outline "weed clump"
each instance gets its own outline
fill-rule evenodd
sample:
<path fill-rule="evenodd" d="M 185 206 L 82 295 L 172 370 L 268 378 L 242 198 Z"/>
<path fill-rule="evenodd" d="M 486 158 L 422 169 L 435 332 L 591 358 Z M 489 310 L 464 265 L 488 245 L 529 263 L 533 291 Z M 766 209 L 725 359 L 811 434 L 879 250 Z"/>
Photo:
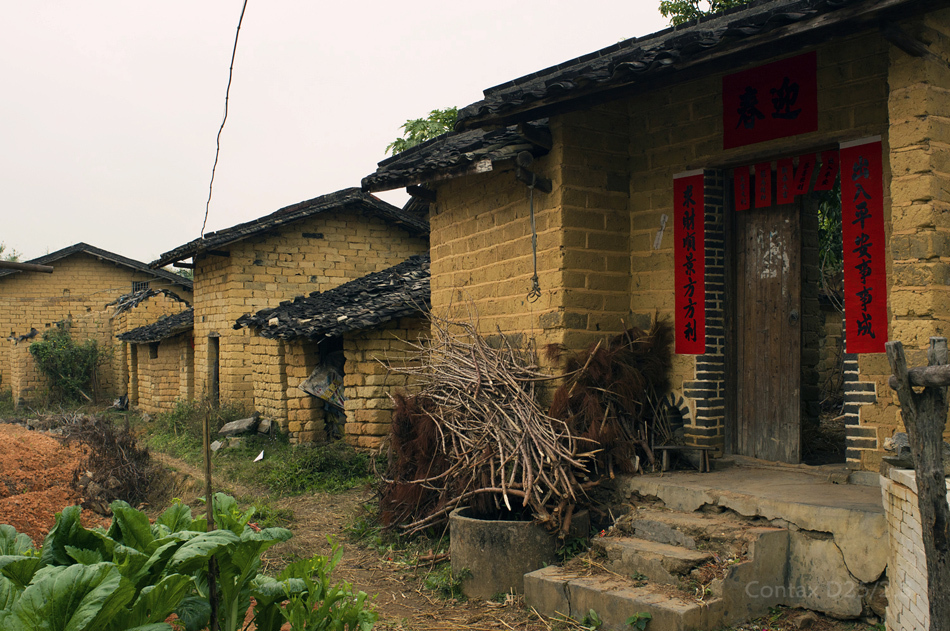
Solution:
<path fill-rule="evenodd" d="M 77 473 L 77 479 L 85 497 L 83 507 L 102 514 L 110 514 L 108 506 L 116 499 L 135 505 L 144 502 L 155 489 L 162 469 L 152 463 L 148 449 L 139 445 L 127 421 L 122 426 L 116 426 L 110 419 L 92 416 L 83 416 L 76 422 L 65 426 L 67 437 L 76 440 L 85 447 L 86 454 Z"/>

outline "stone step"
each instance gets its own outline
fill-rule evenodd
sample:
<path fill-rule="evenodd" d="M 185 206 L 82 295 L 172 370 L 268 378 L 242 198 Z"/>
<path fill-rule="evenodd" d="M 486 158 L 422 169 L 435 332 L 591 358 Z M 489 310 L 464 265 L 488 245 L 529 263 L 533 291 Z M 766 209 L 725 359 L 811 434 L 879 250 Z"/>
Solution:
<path fill-rule="evenodd" d="M 677 584 L 696 567 L 714 559 L 713 552 L 699 551 L 649 540 L 631 537 L 602 537 L 593 539 L 594 550 L 603 554 L 606 558 L 605 567 L 609 570 L 625 576 L 645 576 L 649 581 L 664 584 Z"/>
<path fill-rule="evenodd" d="M 687 513 L 652 507 L 638 507 L 617 521 L 615 530 L 624 535 L 694 550 L 712 551 L 722 556 L 742 556 L 750 540 L 749 530 L 755 529 L 755 525 L 741 519 L 725 515 L 710 515 L 699 513 Z"/>
<path fill-rule="evenodd" d="M 678 595 L 668 587 L 631 581 L 611 575 L 586 575 L 560 567 L 547 567 L 524 575 L 525 602 L 547 616 L 565 615 L 581 622 L 591 609 L 603 622 L 602 631 L 629 631 L 628 619 L 636 613 L 648 613 L 653 617 L 647 626 L 650 631 L 689 631 L 718 628 L 722 625 L 723 611 L 721 598 L 708 597 L 704 602 Z"/>

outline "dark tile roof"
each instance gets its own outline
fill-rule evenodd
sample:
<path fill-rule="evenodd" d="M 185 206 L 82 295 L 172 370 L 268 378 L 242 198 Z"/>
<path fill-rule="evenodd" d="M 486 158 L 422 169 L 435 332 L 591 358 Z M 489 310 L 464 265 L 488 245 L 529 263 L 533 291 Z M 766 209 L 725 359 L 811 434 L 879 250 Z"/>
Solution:
<path fill-rule="evenodd" d="M 52 253 L 27 261 L 28 263 L 41 264 L 47 265 L 72 255 L 82 253 L 147 274 L 153 277 L 162 279 L 192 291 L 193 287 L 192 281 L 176 274 L 160 269 L 154 269 L 142 262 L 127 258 L 81 242 Z M 0 278 L 11 274 L 22 273 L 18 270 L 0 270 Z"/>
<path fill-rule="evenodd" d="M 484 125 L 503 125 L 548 115 L 564 102 L 590 97 L 644 83 L 690 66 L 742 52 L 746 53 L 737 63 L 748 61 L 751 46 L 774 47 L 784 38 L 807 37 L 816 42 L 849 23 L 877 29 L 879 20 L 906 16 L 910 8 L 922 10 L 942 4 L 932 0 L 760 0 L 747 6 L 706 17 L 697 23 L 666 29 L 644 37 L 627 40 L 583 56 L 485 90 L 483 99 L 460 110 L 456 129 L 460 131 Z"/>
<path fill-rule="evenodd" d="M 336 337 L 350 331 L 375 327 L 394 319 L 427 310 L 430 303 L 429 255 L 417 255 L 381 272 L 373 273 L 324 292 L 316 292 L 283 302 L 276 308 L 264 309 L 252 315 L 248 314 L 238 319 L 234 328 L 249 327 L 259 329 L 259 333 L 265 338 L 318 340 L 325 337 Z"/>
<path fill-rule="evenodd" d="M 488 159 L 494 162 L 513 158 L 521 151 L 529 151 L 536 157 L 545 154 L 546 150 L 530 142 L 519 133 L 517 126 L 513 126 L 489 131 L 477 129 L 461 133 L 450 132 L 409 149 L 378 163 L 378 170 L 362 179 L 362 188 L 368 191 L 379 191 L 455 177 L 476 171 L 476 164 Z M 535 133 L 548 134 L 547 120 L 527 123 Z"/>
<path fill-rule="evenodd" d="M 106 305 L 107 307 L 114 306 L 113 317 L 117 316 L 124 312 L 136 307 L 143 302 L 153 297 L 160 295 L 164 295 L 169 298 L 190 306 L 190 303 L 173 292 L 163 289 L 148 289 L 130 293 L 121 296 L 116 300 Z"/>
<path fill-rule="evenodd" d="M 217 249 L 272 229 L 304 219 L 320 213 L 340 210 L 355 213 L 360 212 L 381 218 L 389 223 L 400 226 L 412 234 L 421 235 L 428 235 L 428 224 L 423 220 L 356 188 L 348 188 L 283 208 L 266 216 L 225 229 L 205 234 L 203 238 L 196 239 L 161 255 L 159 259 L 151 263 L 151 267 L 159 267 L 194 256 L 203 251 Z"/>
<path fill-rule="evenodd" d="M 121 341 L 133 343 L 148 343 L 159 342 L 166 339 L 192 330 L 194 326 L 194 308 L 189 308 L 177 314 L 164 317 L 152 324 L 140 327 L 116 336 Z"/>

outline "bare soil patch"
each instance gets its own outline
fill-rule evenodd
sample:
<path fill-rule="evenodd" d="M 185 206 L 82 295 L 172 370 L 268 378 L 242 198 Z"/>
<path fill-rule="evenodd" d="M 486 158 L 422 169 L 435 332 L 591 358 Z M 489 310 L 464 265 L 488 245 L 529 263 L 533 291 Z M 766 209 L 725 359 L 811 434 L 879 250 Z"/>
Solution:
<path fill-rule="evenodd" d="M 20 532 L 28 534 L 39 546 L 55 522 L 55 514 L 67 506 L 79 503 L 82 498 L 73 483 L 83 455 L 81 448 L 73 444 L 65 444 L 58 438 L 46 432 L 29 430 L 21 425 L 0 423 L 0 522 L 12 525 Z M 106 524 L 110 521 L 84 510 L 83 523 L 88 527 Z"/>

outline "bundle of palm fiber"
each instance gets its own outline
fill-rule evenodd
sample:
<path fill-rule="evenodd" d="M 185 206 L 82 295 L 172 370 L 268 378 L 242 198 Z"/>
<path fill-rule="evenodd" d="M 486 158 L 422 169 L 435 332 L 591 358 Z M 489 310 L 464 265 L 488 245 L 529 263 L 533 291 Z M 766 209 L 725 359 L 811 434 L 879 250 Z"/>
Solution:
<path fill-rule="evenodd" d="M 383 521 L 411 533 L 444 523 L 453 508 L 465 504 L 481 517 L 531 517 L 552 530 L 567 532 L 575 506 L 586 497 L 588 464 L 597 448 L 571 434 L 565 421 L 547 416 L 535 397 L 535 383 L 552 378 L 539 372 L 532 348 L 499 334 L 492 342 L 478 334 L 476 324 L 430 318 L 430 340 L 415 346 L 415 360 L 389 366 L 394 371 L 408 375 L 421 391 L 412 397 L 396 396 L 392 426 L 390 464 L 380 492 Z"/>
<path fill-rule="evenodd" d="M 620 334 L 593 345 L 585 352 L 568 356 L 565 367 L 566 380 L 555 392 L 549 415 L 565 421 L 574 436 L 594 442 L 602 448 L 596 457 L 594 474 L 614 476 L 615 470 L 626 474 L 643 470 L 641 454 L 651 465 L 655 462 L 651 445 L 667 443 L 670 430 L 658 408 L 661 398 L 669 389 L 669 376 L 672 360 L 673 327 L 667 322 L 657 322 L 648 333 L 634 326 Z M 565 353 L 562 348 L 552 345 L 545 350 L 550 359 L 559 359 Z"/>

